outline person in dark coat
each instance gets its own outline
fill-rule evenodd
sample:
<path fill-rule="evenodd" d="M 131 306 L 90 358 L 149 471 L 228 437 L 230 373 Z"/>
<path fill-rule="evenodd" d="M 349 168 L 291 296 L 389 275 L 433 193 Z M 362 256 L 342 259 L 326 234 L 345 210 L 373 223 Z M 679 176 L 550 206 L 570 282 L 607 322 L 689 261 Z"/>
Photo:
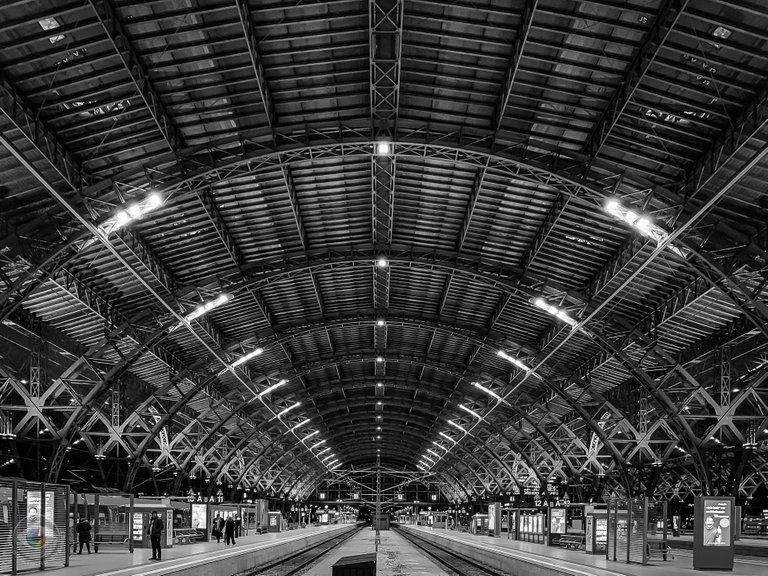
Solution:
<path fill-rule="evenodd" d="M 213 522 L 212 531 L 212 536 L 217 538 L 217 543 L 220 543 L 220 539 L 224 534 L 225 523 L 223 518 L 218 514 L 217 514 Z"/>
<path fill-rule="evenodd" d="M 225 525 L 225 544 L 229 545 L 231 539 L 232 544 L 235 545 L 235 528 L 236 524 L 231 515 L 227 519 Z"/>
<path fill-rule="evenodd" d="M 85 517 L 81 515 L 76 525 L 75 529 L 78 535 L 79 547 L 78 555 L 82 553 L 83 546 L 85 545 L 87 549 L 87 553 L 90 554 L 91 530 L 91 525 Z"/>
<path fill-rule="evenodd" d="M 147 533 L 149 534 L 152 547 L 152 560 L 161 560 L 161 537 L 164 527 L 162 519 L 158 516 L 156 511 L 152 511 Z"/>

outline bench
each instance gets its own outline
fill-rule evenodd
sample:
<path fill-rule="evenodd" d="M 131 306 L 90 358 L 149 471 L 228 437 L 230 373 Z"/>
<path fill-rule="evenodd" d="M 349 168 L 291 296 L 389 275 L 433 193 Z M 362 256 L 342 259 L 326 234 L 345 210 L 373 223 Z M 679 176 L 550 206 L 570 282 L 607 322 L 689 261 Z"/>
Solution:
<path fill-rule="evenodd" d="M 268 528 L 264 526 L 260 526 L 256 528 L 255 529 L 255 530 L 259 535 L 264 534 L 265 534 L 268 532 Z"/>
<path fill-rule="evenodd" d="M 575 550 L 582 549 L 584 546 L 585 536 L 582 534 L 563 534 L 557 541 L 552 543 L 556 543 L 562 548 Z"/>
<path fill-rule="evenodd" d="M 126 534 L 118 533 L 100 533 L 96 534 L 93 540 L 94 552 L 98 553 L 100 547 L 105 546 L 112 546 L 116 545 L 121 546 L 128 542 L 128 537 Z"/>
<path fill-rule="evenodd" d="M 174 539 L 177 544 L 195 543 L 199 536 L 199 532 L 193 528 L 181 528 L 177 529 L 174 529 Z"/>

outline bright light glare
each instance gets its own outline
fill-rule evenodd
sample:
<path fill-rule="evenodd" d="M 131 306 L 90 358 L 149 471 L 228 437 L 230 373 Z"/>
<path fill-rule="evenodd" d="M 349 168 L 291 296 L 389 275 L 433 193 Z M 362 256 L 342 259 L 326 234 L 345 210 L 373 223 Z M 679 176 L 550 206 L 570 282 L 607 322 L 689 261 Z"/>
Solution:
<path fill-rule="evenodd" d="M 281 418 L 282 416 L 295 409 L 301 406 L 301 402 L 299 401 L 288 407 L 284 409 L 280 412 L 277 414 L 277 418 Z"/>
<path fill-rule="evenodd" d="M 466 431 L 461 425 L 456 422 L 452 420 L 448 420 L 447 422 L 451 425 L 458 429 L 464 433 L 466 433 Z"/>
<path fill-rule="evenodd" d="M 307 435 L 302 439 L 302 442 L 306 441 L 307 439 L 311 438 L 320 433 L 320 431 L 318 430 L 316 430 Z"/>
<path fill-rule="evenodd" d="M 497 353 L 498 356 L 505 359 L 513 364 L 517 367 L 525 371 L 531 371 L 524 363 L 501 350 L 500 349 Z"/>
<path fill-rule="evenodd" d="M 433 455 L 439 460 L 441 457 L 439 454 L 430 448 L 429 449 L 428 447 L 427 452 Z"/>
<path fill-rule="evenodd" d="M 382 257 L 377 260 L 377 265 L 382 268 L 383 268 L 387 267 L 388 263 L 387 259 Z"/>
<path fill-rule="evenodd" d="M 258 394 L 258 397 L 261 398 L 266 395 L 270 393 L 279 387 L 284 386 L 287 382 L 288 381 L 284 379 L 270 386 Z"/>
<path fill-rule="evenodd" d="M 492 397 L 500 401 L 503 399 L 497 394 L 488 388 L 482 385 L 478 382 L 473 382 L 473 386 L 479 389 L 487 394 Z"/>
<path fill-rule="evenodd" d="M 440 431 L 439 434 L 441 436 L 455 444 L 458 442 L 450 436 L 444 432 Z"/>
<path fill-rule="evenodd" d="M 391 154 L 392 150 L 392 146 L 390 142 L 378 142 L 376 146 L 376 151 L 378 155 L 387 155 Z"/>
<path fill-rule="evenodd" d="M 231 364 L 231 367 L 234 368 L 249 361 L 251 359 L 263 353 L 263 348 L 256 348 L 256 349 L 246 354 Z"/>
<path fill-rule="evenodd" d="M 377 326 L 382 327 L 385 325 L 385 321 L 383 319 L 379 319 L 378 321 L 377 319 Z"/>
<path fill-rule="evenodd" d="M 228 294 L 221 294 L 216 299 L 199 306 L 192 312 L 185 316 L 185 320 L 190 322 L 204 315 L 210 311 L 226 303 L 233 298 Z"/>
<path fill-rule="evenodd" d="M 432 444 L 446 451 L 446 452 L 449 450 L 438 442 L 437 441 L 433 441 Z"/>
<path fill-rule="evenodd" d="M 305 425 L 312 421 L 308 418 L 304 420 L 293 426 L 290 430 L 292 432 Z"/>
<path fill-rule="evenodd" d="M 125 207 L 120 209 L 112 216 L 99 225 L 98 229 L 103 236 L 107 236 L 113 232 L 119 230 L 128 225 L 132 221 L 143 218 L 145 215 L 159 207 L 163 204 L 163 196 L 156 192 L 151 194 L 142 200 L 134 202 Z"/>
<path fill-rule="evenodd" d="M 470 414 L 476 418 L 480 420 L 482 420 L 482 416 L 481 416 L 476 412 L 473 410 L 462 404 L 459 404 L 459 408 Z"/>

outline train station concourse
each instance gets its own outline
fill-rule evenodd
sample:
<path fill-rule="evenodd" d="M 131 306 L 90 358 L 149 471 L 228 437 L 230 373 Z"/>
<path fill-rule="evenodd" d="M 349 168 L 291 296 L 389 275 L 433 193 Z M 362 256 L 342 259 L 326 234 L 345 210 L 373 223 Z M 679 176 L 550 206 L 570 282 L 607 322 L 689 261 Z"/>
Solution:
<path fill-rule="evenodd" d="M 469 560 L 501 574 L 662 574 L 702 569 L 746 575 L 768 573 L 768 76 L 768 3 L 753 0 L 4 0 L 0 13 L 0 574 L 202 574 L 210 562 L 219 576 L 262 573 L 269 558 L 275 573 L 362 574 L 473 573 Z M 293 558 L 313 550 L 325 560 Z"/>

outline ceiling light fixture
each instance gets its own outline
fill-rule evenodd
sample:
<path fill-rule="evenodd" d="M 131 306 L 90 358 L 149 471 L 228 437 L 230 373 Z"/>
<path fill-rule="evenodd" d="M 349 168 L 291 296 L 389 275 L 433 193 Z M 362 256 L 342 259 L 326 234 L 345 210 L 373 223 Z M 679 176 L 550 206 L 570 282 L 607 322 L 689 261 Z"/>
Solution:
<path fill-rule="evenodd" d="M 231 300 L 232 296 L 228 294 L 221 294 L 216 299 L 203 304 L 199 306 L 192 312 L 188 314 L 183 318 L 187 321 L 190 322 L 225 304 Z"/>
<path fill-rule="evenodd" d="M 247 362 L 251 359 L 262 354 L 264 349 L 260 348 L 257 348 L 252 351 L 246 354 L 231 364 L 231 367 L 234 368 L 243 364 Z"/>
<path fill-rule="evenodd" d="M 638 212 L 633 209 L 624 207 L 617 199 L 611 198 L 606 203 L 604 207 L 606 211 L 615 218 L 622 221 L 636 229 L 640 234 L 660 244 L 666 241 L 669 235 L 664 229 L 653 222 L 649 217 Z M 685 254 L 682 250 L 674 246 L 670 243 L 667 247 L 674 252 L 684 258 Z"/>
<path fill-rule="evenodd" d="M 304 437 L 301 441 L 303 442 L 311 438 L 320 433 L 320 431 L 319 430 L 315 430 Z"/>
<path fill-rule="evenodd" d="M 433 441 L 432 444 L 448 452 L 449 450 L 448 448 L 442 445 L 438 442 L 437 441 Z"/>
<path fill-rule="evenodd" d="M 388 264 L 388 260 L 384 257 L 380 257 L 377 261 L 377 266 L 381 268 L 385 268 Z"/>
<path fill-rule="evenodd" d="M 136 220 L 140 219 L 163 204 L 163 197 L 158 193 L 151 193 L 144 199 L 130 204 L 124 208 L 122 208 L 98 226 L 99 233 L 106 237 L 113 232 L 121 229 Z"/>
<path fill-rule="evenodd" d="M 456 422 L 452 420 L 447 420 L 448 424 L 452 425 L 463 433 L 465 434 L 467 433 L 466 429 Z"/>
<path fill-rule="evenodd" d="M 488 388 L 484 386 L 478 382 L 473 382 L 473 386 L 477 388 L 499 401 L 500 401 L 504 400 L 500 396 Z"/>
<path fill-rule="evenodd" d="M 286 408 L 279 412 L 276 416 L 278 419 L 289 412 L 301 406 L 301 402 L 299 401 Z"/>
<path fill-rule="evenodd" d="M 295 425 L 291 428 L 290 427 L 290 432 L 293 432 L 299 428 L 311 422 L 311 420 L 312 419 L 308 418 L 304 420 Z"/>
<path fill-rule="evenodd" d="M 376 323 L 377 325 L 377 326 L 381 327 L 385 326 L 385 320 L 383 319 L 378 319 Z"/>
<path fill-rule="evenodd" d="M 536 297 L 533 302 L 535 306 L 545 311 L 561 320 L 572 327 L 576 326 L 577 322 L 578 321 L 573 318 L 564 310 L 558 308 L 550 304 L 542 297 Z"/>
<path fill-rule="evenodd" d="M 523 362 L 511 356 L 505 352 L 500 349 L 497 353 L 498 356 L 508 361 L 517 367 L 527 372 L 531 371 Z"/>
<path fill-rule="evenodd" d="M 376 154 L 380 156 L 388 155 L 392 154 L 392 146 L 391 142 L 385 141 L 381 141 L 376 143 Z"/>
<path fill-rule="evenodd" d="M 426 451 L 431 454 L 435 456 L 438 460 L 442 458 L 442 456 L 430 448 L 429 447 Z"/>
<path fill-rule="evenodd" d="M 463 410 L 473 416 L 479 420 L 483 420 L 482 416 L 473 410 L 462 404 L 459 404 L 459 408 Z"/>
<path fill-rule="evenodd" d="M 318 456 L 332 449 L 329 447 L 327 447 L 317 452 L 316 456 Z M 315 448 L 314 447 L 310 448 L 311 449 Z"/>
<path fill-rule="evenodd" d="M 444 432 L 440 431 L 439 434 L 441 436 L 448 440 L 449 440 L 455 444 L 458 442 L 449 435 Z"/>
<path fill-rule="evenodd" d="M 262 398 L 263 396 L 267 395 L 272 392 L 276 389 L 286 384 L 287 380 L 283 379 L 278 382 L 270 386 L 258 394 L 258 398 Z"/>

